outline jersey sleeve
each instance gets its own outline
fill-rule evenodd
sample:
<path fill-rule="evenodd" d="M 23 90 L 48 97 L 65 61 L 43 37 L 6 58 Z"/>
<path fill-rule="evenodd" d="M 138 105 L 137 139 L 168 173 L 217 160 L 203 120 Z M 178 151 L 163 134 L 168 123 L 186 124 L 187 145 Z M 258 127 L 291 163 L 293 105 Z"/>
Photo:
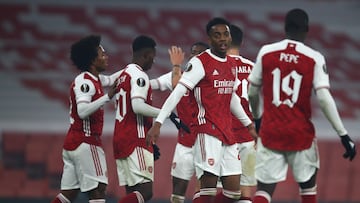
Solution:
<path fill-rule="evenodd" d="M 259 54 L 257 56 L 256 61 L 253 66 L 253 68 L 251 72 L 248 77 L 248 81 L 254 85 L 259 86 L 263 85 L 262 84 L 262 63 L 263 49 L 264 48 L 260 49 Z"/>
<path fill-rule="evenodd" d="M 75 83 L 74 90 L 76 102 L 77 104 L 80 103 L 90 103 L 92 99 L 92 97 L 95 93 L 96 92 L 94 84 L 89 80 L 88 79 L 80 78 L 76 78 Z"/>
<path fill-rule="evenodd" d="M 131 94 L 131 99 L 136 98 L 141 98 L 145 100 L 146 100 L 148 92 L 148 90 L 150 87 L 150 82 L 148 77 L 145 73 L 141 71 L 137 71 L 131 75 L 131 89 L 130 96 Z"/>
<path fill-rule="evenodd" d="M 123 70 L 121 70 L 116 72 L 111 75 L 107 75 L 99 74 L 99 78 L 103 87 L 105 87 L 113 85 L 113 84 L 118 77 L 119 77 Z"/>
<path fill-rule="evenodd" d="M 315 90 L 322 88 L 328 88 L 330 87 L 329 80 L 329 76 L 327 70 L 325 59 L 319 52 L 317 55 L 316 53 L 314 58 L 315 60 L 314 77 L 313 82 L 313 86 Z"/>
<path fill-rule="evenodd" d="M 151 79 L 158 84 L 158 88 L 160 91 L 171 90 L 172 90 L 172 72 L 167 72 L 169 73 L 164 74 L 159 77 L 155 79 Z"/>
<path fill-rule="evenodd" d="M 187 88 L 192 90 L 199 82 L 205 75 L 205 71 L 202 63 L 198 57 L 193 57 L 188 63 L 185 71 L 179 81 L 179 83 L 183 84 Z"/>

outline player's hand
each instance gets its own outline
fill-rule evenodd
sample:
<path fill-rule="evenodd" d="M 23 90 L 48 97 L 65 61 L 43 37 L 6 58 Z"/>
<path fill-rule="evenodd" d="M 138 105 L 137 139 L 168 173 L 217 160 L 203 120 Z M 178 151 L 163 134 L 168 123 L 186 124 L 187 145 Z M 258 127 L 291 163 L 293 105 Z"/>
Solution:
<path fill-rule="evenodd" d="M 160 150 L 158 146 L 156 144 L 152 144 L 153 150 L 154 161 L 158 160 L 159 159 L 161 154 L 160 155 Z"/>
<path fill-rule="evenodd" d="M 255 129 L 255 127 L 253 123 L 251 123 L 251 124 L 247 126 L 247 128 L 249 132 L 253 139 L 254 139 L 255 143 L 257 142 L 258 135 Z"/>
<path fill-rule="evenodd" d="M 117 91 L 118 80 L 115 80 L 115 81 L 111 86 L 108 92 L 108 96 L 111 100 L 116 93 Z"/>
<path fill-rule="evenodd" d="M 354 158 L 356 154 L 356 148 L 355 144 L 348 135 L 343 135 L 345 136 L 340 136 L 341 138 L 342 145 L 343 145 L 346 151 L 345 152 L 343 155 L 343 156 L 346 160 L 348 157 L 351 162 Z"/>
<path fill-rule="evenodd" d="M 146 138 L 146 142 L 147 146 L 152 146 L 150 145 L 155 144 L 160 134 L 161 123 L 157 122 L 155 122 L 152 127 L 151 127 L 147 133 Z"/>
<path fill-rule="evenodd" d="M 169 50 L 168 48 L 169 57 L 170 55 L 170 60 L 173 65 L 177 65 L 181 66 L 181 64 L 182 64 L 184 60 L 185 54 L 181 48 L 176 46 L 172 46 Z"/>
<path fill-rule="evenodd" d="M 259 133 L 260 128 L 261 124 L 261 117 L 257 119 L 254 119 L 255 127 L 257 133 Z"/>
<path fill-rule="evenodd" d="M 182 122 L 174 112 L 172 112 L 169 117 L 170 119 L 174 124 L 178 130 L 181 128 L 186 132 L 190 134 L 190 130 L 188 126 Z"/>

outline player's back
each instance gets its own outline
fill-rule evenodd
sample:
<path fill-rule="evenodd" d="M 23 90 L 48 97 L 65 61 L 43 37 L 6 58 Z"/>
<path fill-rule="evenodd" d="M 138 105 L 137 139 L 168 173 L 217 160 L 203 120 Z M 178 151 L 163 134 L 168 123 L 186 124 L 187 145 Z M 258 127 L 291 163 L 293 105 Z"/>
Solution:
<path fill-rule="evenodd" d="M 149 88 L 149 80 L 147 74 L 138 66 L 134 64 L 130 64 L 121 74 L 118 79 L 118 88 L 116 96 L 116 115 L 114 135 L 114 154 L 115 158 L 123 158 L 129 155 L 137 145 L 147 149 L 145 140 L 146 134 L 152 124 L 152 118 L 144 116 L 140 114 L 136 114 L 133 109 L 131 99 L 140 98 L 144 99 L 147 104 L 151 105 L 151 88 Z"/>
<path fill-rule="evenodd" d="M 300 42 L 289 40 L 284 40 L 276 43 L 264 46 L 260 51 L 258 56 L 256 65 L 262 64 L 262 81 L 264 104 L 264 110 L 260 135 L 265 146 L 273 149 L 286 150 L 299 150 L 308 148 L 310 146 L 314 136 L 314 127 L 311 121 L 311 94 L 315 84 L 319 85 L 322 82 L 315 82 L 314 77 L 315 72 L 318 66 L 325 63 L 322 55 Z"/>

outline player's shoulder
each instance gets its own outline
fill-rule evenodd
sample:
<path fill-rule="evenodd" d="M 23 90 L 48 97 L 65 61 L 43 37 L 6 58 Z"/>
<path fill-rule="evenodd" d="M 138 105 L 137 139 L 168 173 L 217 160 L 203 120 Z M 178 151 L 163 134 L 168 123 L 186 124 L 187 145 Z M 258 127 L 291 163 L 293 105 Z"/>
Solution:
<path fill-rule="evenodd" d="M 93 92 L 95 87 L 94 81 L 95 81 L 99 80 L 95 76 L 88 72 L 83 72 L 76 76 L 76 77 L 74 81 L 74 87 L 72 87 L 76 90 L 80 90 L 84 93 Z"/>
<path fill-rule="evenodd" d="M 75 83 L 82 83 L 87 82 L 85 83 L 90 83 L 93 81 L 91 80 L 98 81 L 98 78 L 90 73 L 91 72 L 82 72 L 76 76 L 74 80 Z"/>
<path fill-rule="evenodd" d="M 259 52 L 262 53 L 274 52 L 280 50 L 282 50 L 286 48 L 288 42 L 286 41 L 288 40 L 282 40 L 280 41 L 266 44 L 261 47 Z"/>
<path fill-rule="evenodd" d="M 254 62 L 249 59 L 244 57 L 240 55 L 231 55 L 229 56 L 236 60 L 238 64 L 246 65 L 250 65 L 253 66 L 254 64 Z"/>
<path fill-rule="evenodd" d="M 132 76 L 142 75 L 146 75 L 147 77 L 147 73 L 138 65 L 133 63 L 132 64 L 128 64 L 124 71 L 126 73 Z"/>
<path fill-rule="evenodd" d="M 320 52 L 309 46 L 305 44 L 301 44 L 304 46 L 299 46 L 299 48 L 297 50 L 303 54 L 309 57 L 314 59 L 315 61 L 319 60 L 323 61 L 324 59 L 324 55 Z"/>

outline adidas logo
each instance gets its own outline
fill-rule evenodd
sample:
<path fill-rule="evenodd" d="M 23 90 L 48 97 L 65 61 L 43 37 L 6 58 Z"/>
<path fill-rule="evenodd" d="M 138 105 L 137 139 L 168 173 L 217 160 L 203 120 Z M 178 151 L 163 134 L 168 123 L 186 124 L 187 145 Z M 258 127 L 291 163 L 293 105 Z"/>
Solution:
<path fill-rule="evenodd" d="M 219 75 L 218 71 L 215 69 L 212 74 L 213 75 Z"/>

